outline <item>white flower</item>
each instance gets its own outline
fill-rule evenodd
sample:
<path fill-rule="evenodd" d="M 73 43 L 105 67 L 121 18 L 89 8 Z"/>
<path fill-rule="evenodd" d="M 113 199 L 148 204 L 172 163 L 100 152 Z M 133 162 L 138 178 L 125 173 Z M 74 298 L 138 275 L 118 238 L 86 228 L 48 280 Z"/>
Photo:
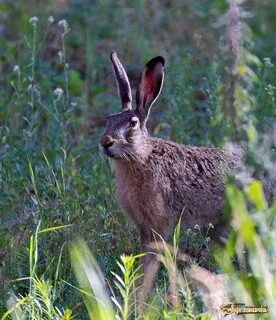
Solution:
<path fill-rule="evenodd" d="M 35 16 L 34 16 L 29 19 L 29 23 L 33 25 L 34 27 L 36 25 L 39 19 Z"/>
<path fill-rule="evenodd" d="M 64 52 L 60 51 L 57 53 L 62 63 L 63 59 L 63 53 Z"/>
<path fill-rule="evenodd" d="M 276 87 L 271 85 L 272 84 L 268 84 L 265 88 L 265 90 L 268 94 L 269 95 L 274 96 L 274 92 L 276 88 Z"/>
<path fill-rule="evenodd" d="M 192 232 L 191 228 L 188 228 L 187 230 L 187 234 L 190 234 Z"/>
<path fill-rule="evenodd" d="M 51 16 L 49 17 L 48 18 L 48 23 L 51 24 L 54 22 L 54 18 L 55 17 Z"/>
<path fill-rule="evenodd" d="M 197 223 L 194 227 L 194 229 L 200 230 L 200 227 Z"/>
<path fill-rule="evenodd" d="M 63 93 L 63 89 L 61 88 L 56 88 L 54 91 L 54 93 L 57 97 L 58 95 L 58 99 Z"/>
<path fill-rule="evenodd" d="M 269 67 L 273 67 L 274 65 L 272 63 L 270 58 L 268 57 L 266 57 L 263 59 L 265 63 L 265 66 Z"/>
<path fill-rule="evenodd" d="M 13 72 L 18 73 L 20 72 L 20 66 L 19 65 L 15 65 L 13 69 Z"/>
<path fill-rule="evenodd" d="M 213 228 L 214 230 L 214 225 L 211 223 L 209 223 L 209 228 Z"/>
<path fill-rule="evenodd" d="M 68 32 L 69 30 L 69 26 L 67 21 L 65 20 L 60 20 L 58 23 L 58 25 L 64 29 L 64 33 Z"/>

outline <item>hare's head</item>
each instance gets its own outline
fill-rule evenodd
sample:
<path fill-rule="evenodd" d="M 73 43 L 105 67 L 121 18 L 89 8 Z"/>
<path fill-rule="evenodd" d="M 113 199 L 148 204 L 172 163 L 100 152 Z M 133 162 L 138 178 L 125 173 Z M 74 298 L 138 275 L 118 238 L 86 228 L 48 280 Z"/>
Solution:
<path fill-rule="evenodd" d="M 146 123 L 148 118 L 151 106 L 157 98 L 161 90 L 164 76 L 163 70 L 165 61 L 163 57 L 159 56 L 152 59 L 147 63 L 141 74 L 136 94 L 136 108 L 132 109 L 132 96 L 129 81 L 125 71 L 115 52 L 112 52 L 110 57 L 112 62 L 117 84 L 119 97 L 121 98 L 121 112 L 108 116 L 106 128 L 104 133 L 100 139 L 100 146 L 102 153 L 116 159 L 140 159 L 147 148 L 148 135 L 146 127 Z"/>

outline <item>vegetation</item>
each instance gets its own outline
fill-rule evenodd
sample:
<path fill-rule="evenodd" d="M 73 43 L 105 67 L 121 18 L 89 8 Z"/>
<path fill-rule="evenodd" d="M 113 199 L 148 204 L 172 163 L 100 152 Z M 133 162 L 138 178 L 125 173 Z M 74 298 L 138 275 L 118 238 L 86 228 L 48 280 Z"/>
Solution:
<path fill-rule="evenodd" d="M 269 207 L 265 199 L 261 181 L 275 172 L 276 110 L 275 97 L 276 85 L 275 58 L 276 5 L 273 0 L 263 1 L 249 0 L 238 4 L 219 0 L 199 1 L 71 1 L 59 0 L 37 1 L 5 1 L 0 4 L 0 226 L 0 318 L 5 319 L 120 319 L 138 318 L 136 295 L 139 279 L 138 260 L 139 256 L 138 235 L 118 207 L 114 198 L 113 169 L 109 162 L 98 153 L 98 138 L 103 129 L 105 115 L 119 110 L 119 104 L 108 54 L 114 49 L 125 63 L 132 84 L 136 83 L 142 67 L 153 55 L 163 55 L 166 59 L 165 80 L 163 92 L 153 109 L 149 130 L 155 135 L 182 143 L 223 147 L 227 141 L 237 141 L 246 152 L 246 168 L 239 178 L 242 187 L 239 191 L 229 182 L 224 217 L 232 226 L 232 232 L 225 249 L 218 247 L 198 227 L 181 233 L 178 225 L 171 242 L 172 247 L 157 236 L 159 243 L 154 249 L 163 265 L 143 319 L 216 319 L 220 305 L 231 301 L 268 306 L 270 313 L 256 316 L 260 319 L 275 319 L 276 277 L 276 201 Z M 198 257 L 192 262 L 180 250 L 183 246 Z M 166 290 L 170 282 L 170 293 Z"/>

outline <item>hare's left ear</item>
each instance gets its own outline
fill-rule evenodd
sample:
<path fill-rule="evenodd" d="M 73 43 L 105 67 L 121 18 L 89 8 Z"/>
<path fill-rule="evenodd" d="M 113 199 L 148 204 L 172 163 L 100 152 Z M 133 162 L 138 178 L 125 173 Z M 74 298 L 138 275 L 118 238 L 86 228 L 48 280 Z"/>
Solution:
<path fill-rule="evenodd" d="M 165 62 L 164 57 L 158 56 L 149 61 L 146 65 L 144 69 L 141 74 L 136 95 L 136 99 L 137 109 L 141 124 L 145 125 L 149 115 L 151 105 L 153 104 L 159 95 L 162 87 L 164 76 L 164 70 L 163 72 Z"/>
<path fill-rule="evenodd" d="M 121 98 L 122 108 L 123 111 L 127 111 L 132 109 L 131 103 L 132 101 L 132 97 L 131 90 L 128 78 L 126 73 L 120 61 L 117 56 L 116 51 L 112 51 L 110 57 L 113 67 L 113 69 L 115 74 L 119 97 Z"/>

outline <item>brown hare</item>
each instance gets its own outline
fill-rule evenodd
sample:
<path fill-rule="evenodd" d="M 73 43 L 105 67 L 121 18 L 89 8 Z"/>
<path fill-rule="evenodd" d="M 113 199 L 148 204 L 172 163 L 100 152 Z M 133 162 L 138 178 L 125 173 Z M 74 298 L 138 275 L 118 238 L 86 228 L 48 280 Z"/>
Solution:
<path fill-rule="evenodd" d="M 111 52 L 111 57 L 122 107 L 121 112 L 108 116 L 106 129 L 100 140 L 100 146 L 102 153 L 113 159 L 116 173 L 116 198 L 122 209 L 135 224 L 140 234 L 142 252 L 149 252 L 148 244 L 153 241 L 156 233 L 166 239 L 175 227 L 181 216 L 181 220 L 184 228 L 194 227 L 196 224 L 204 228 L 210 223 L 217 227 L 220 223 L 225 182 L 228 174 L 240 165 L 239 156 L 234 152 L 228 153 L 222 149 L 186 146 L 150 136 L 146 128 L 147 121 L 151 107 L 157 98 L 161 90 L 164 77 L 164 58 L 159 55 L 148 62 L 141 74 L 136 95 L 136 108 L 132 108 L 132 98 L 130 85 L 126 73 L 115 52 Z M 144 283 L 141 300 L 145 299 L 149 292 L 157 266 L 154 256 L 149 254 L 142 259 L 142 266 L 144 274 Z"/>

